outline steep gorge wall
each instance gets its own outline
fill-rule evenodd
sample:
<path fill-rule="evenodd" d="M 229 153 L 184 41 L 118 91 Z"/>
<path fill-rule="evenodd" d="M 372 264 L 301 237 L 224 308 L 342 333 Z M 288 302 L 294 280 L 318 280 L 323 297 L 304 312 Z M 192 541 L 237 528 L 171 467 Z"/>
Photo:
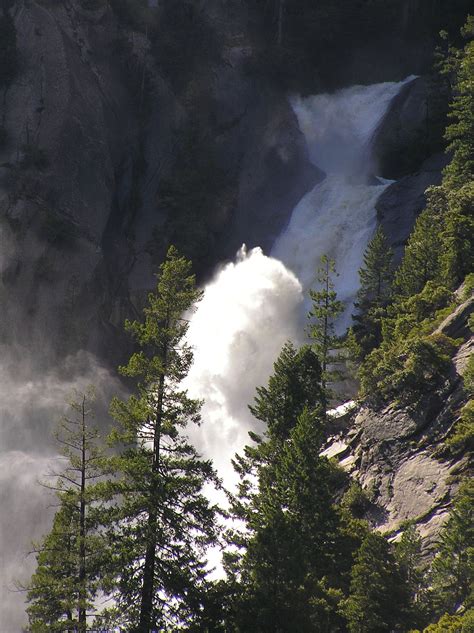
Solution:
<path fill-rule="evenodd" d="M 174 212 L 160 199 L 161 180 L 187 176 L 176 163 L 184 131 L 193 124 L 199 127 L 200 145 L 212 144 L 214 163 L 225 176 L 225 186 L 217 190 L 205 217 L 193 217 L 188 224 L 204 226 L 204 239 L 194 235 L 184 220 L 180 226 L 192 253 L 201 276 L 222 258 L 231 257 L 242 242 L 261 243 L 278 234 L 294 204 L 319 176 L 307 159 L 303 139 L 285 95 L 247 76 L 244 68 L 249 49 L 244 33 L 223 29 L 221 55 L 183 88 L 176 89 L 162 74 L 145 35 L 120 23 L 108 5 L 86 11 L 78 0 L 63 3 L 24 1 L 13 6 L 20 63 L 19 75 L 5 93 L 1 112 L 7 139 L 0 151 L 0 194 L 2 254 L 2 292 L 5 308 L 3 340 L 25 338 L 23 323 L 28 319 L 30 344 L 47 329 L 57 328 L 63 349 L 86 347 L 107 355 L 111 340 L 141 293 L 153 283 L 153 271 L 176 232 Z M 198 175 L 206 166 L 197 164 L 197 189 L 205 187 L 214 174 Z M 80 332 L 70 332 L 81 322 Z"/>

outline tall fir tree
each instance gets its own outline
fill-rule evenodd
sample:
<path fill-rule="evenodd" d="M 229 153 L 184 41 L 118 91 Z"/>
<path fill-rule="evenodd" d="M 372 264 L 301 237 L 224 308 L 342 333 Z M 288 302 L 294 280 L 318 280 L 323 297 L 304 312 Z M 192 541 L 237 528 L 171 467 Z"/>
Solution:
<path fill-rule="evenodd" d="M 379 225 L 365 252 L 363 260 L 364 264 L 359 271 L 360 288 L 357 294 L 357 299 L 354 305 L 357 311 L 353 318 L 354 324 L 352 328 L 355 342 L 357 347 L 356 360 L 360 361 L 373 349 L 379 346 L 382 340 L 381 322 L 391 298 L 394 272 L 393 261 L 393 252 L 388 243 L 382 227 Z"/>
<path fill-rule="evenodd" d="M 181 384 L 188 372 L 192 359 L 192 352 L 185 340 L 188 324 L 187 316 L 202 295 L 196 288 L 190 262 L 178 254 L 172 246 L 159 270 L 156 291 L 150 294 L 143 321 L 126 322 L 126 328 L 136 340 L 140 350 L 132 355 L 127 365 L 120 368 L 121 373 L 136 380 L 136 393 L 124 401 L 115 398 L 110 409 L 117 424 L 110 438 L 122 451 L 112 462 L 117 477 L 109 483 L 117 495 L 111 537 L 114 543 L 117 568 L 115 598 L 117 619 L 131 631 L 144 632 L 154 629 L 168 631 L 197 622 L 203 610 L 203 596 L 206 579 L 206 550 L 217 541 L 216 507 L 211 505 L 204 493 L 204 486 L 219 484 L 211 462 L 202 460 L 185 435 L 187 425 L 200 423 L 200 402 L 189 398 Z"/>
<path fill-rule="evenodd" d="M 312 345 L 320 362 L 322 371 L 322 378 L 321 382 L 324 390 L 327 390 L 328 384 L 338 379 L 341 375 L 334 367 L 342 358 L 336 353 L 342 346 L 342 338 L 335 333 L 335 322 L 342 313 L 344 307 L 341 301 L 337 300 L 337 294 L 334 288 L 334 278 L 337 274 L 334 261 L 326 255 L 322 255 L 321 260 L 321 266 L 318 270 L 317 278 L 320 285 L 320 290 L 310 290 L 310 297 L 312 301 L 312 306 L 308 314 L 309 325 L 308 330 Z"/>
<path fill-rule="evenodd" d="M 27 599 L 28 605 L 27 610 L 31 631 L 68 631 L 73 628 L 80 633 L 85 633 L 92 617 L 97 611 L 93 601 L 106 586 L 108 549 L 104 537 L 99 528 L 99 519 L 104 503 L 101 486 L 98 482 L 103 474 L 103 454 L 99 444 L 99 431 L 89 424 L 93 391 L 89 392 L 70 404 L 72 416 L 65 417 L 60 424 L 56 435 L 63 457 L 68 461 L 64 471 L 58 474 L 55 485 L 44 484 L 56 491 L 59 501 L 59 508 L 56 513 L 51 531 L 37 547 L 37 567 L 28 587 Z"/>
<path fill-rule="evenodd" d="M 466 480 L 460 488 L 455 498 L 449 519 L 440 535 L 438 547 L 438 553 L 432 564 L 432 579 L 431 583 L 435 606 L 439 616 L 445 611 L 453 613 L 461 606 L 468 607 L 474 607 L 474 513 L 474 484 L 473 480 Z"/>
<path fill-rule="evenodd" d="M 403 577 L 387 542 L 383 537 L 375 533 L 370 532 L 366 536 L 355 558 L 351 573 L 350 595 L 343 605 L 343 612 L 346 618 L 350 633 L 379 633 L 392 631 L 397 627 L 402 627 L 406 619 L 406 612 L 409 602 L 409 598 Z"/>
<path fill-rule="evenodd" d="M 255 444 L 245 447 L 243 455 L 237 455 L 233 465 L 240 478 L 237 494 L 231 498 L 231 514 L 244 527 L 229 531 L 229 538 L 236 551 L 227 554 L 226 559 L 233 595 L 233 612 L 232 625 L 237 632 L 257 632 L 324 631 L 337 630 L 341 623 L 336 607 L 341 598 L 339 552 L 343 551 L 339 530 L 339 515 L 334 505 L 334 466 L 325 458 L 320 456 L 325 420 L 324 411 L 325 393 L 319 382 L 321 375 L 316 353 L 306 346 L 297 352 L 292 345 L 286 344 L 274 366 L 275 370 L 266 388 L 258 388 L 256 402 L 251 408 L 255 417 L 267 425 L 263 435 L 250 434 Z"/>
<path fill-rule="evenodd" d="M 444 226 L 447 204 L 446 193 L 442 187 L 432 187 L 428 192 L 428 202 L 427 206 L 417 219 L 412 233 L 409 238 L 401 264 L 395 275 L 394 287 L 396 294 L 402 297 L 408 297 L 422 291 L 428 281 L 439 281 L 441 277 L 441 250 L 440 246 L 441 234 Z"/>

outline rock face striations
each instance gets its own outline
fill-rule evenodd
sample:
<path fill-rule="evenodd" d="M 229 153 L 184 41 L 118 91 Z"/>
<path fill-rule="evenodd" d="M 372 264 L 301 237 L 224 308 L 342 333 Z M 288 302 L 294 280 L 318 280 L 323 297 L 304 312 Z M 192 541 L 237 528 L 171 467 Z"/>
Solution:
<path fill-rule="evenodd" d="M 369 502 L 366 516 L 375 528 L 396 538 L 408 520 L 413 521 L 424 539 L 425 555 L 435 553 L 437 533 L 448 515 L 452 497 L 462 479 L 473 466 L 466 454 L 453 454 L 446 449 L 445 441 L 459 418 L 461 408 L 467 402 L 467 395 L 463 388 L 463 376 L 468 356 L 474 348 L 474 339 L 466 324 L 474 309 L 474 298 L 472 297 L 457 308 L 438 328 L 438 332 L 457 338 L 460 343 L 452 362 L 450 377 L 437 393 L 427 395 L 415 411 L 392 404 L 380 410 L 355 407 L 332 420 L 334 434 L 328 438 L 324 454 L 337 460 L 341 466 L 365 491 Z"/>
<path fill-rule="evenodd" d="M 110 349 L 110 337 L 141 294 L 153 281 L 152 273 L 180 223 L 179 212 L 169 205 L 160 189 L 162 181 L 185 178 L 190 167 L 176 164 L 190 127 L 198 127 L 199 146 L 211 145 L 214 154 L 210 172 L 218 171 L 226 183 L 215 192 L 212 208 L 192 222 L 203 225 L 202 245 L 192 233 L 189 238 L 202 247 L 192 254 L 202 275 L 221 258 L 231 257 L 243 241 L 269 247 L 295 204 L 319 177 L 316 169 L 308 162 L 304 142 L 285 94 L 250 77 L 244 68 L 251 49 L 238 20 L 221 30 L 219 54 L 184 88 L 171 82 L 146 35 L 132 25 L 121 22 L 108 3 L 73 0 L 66 2 L 16 2 L 12 10 L 16 32 L 19 63 L 18 75 L 3 95 L 0 111 L 5 137 L 0 148 L 1 277 L 5 302 L 4 336 L 10 336 L 28 317 L 32 341 L 51 327 L 58 329 L 63 349 L 85 346 L 106 355 Z M 221 24 L 217 2 L 207 18 Z M 72 317 L 84 326 L 73 336 Z M 196 162 L 202 159 L 202 153 L 196 152 Z"/>

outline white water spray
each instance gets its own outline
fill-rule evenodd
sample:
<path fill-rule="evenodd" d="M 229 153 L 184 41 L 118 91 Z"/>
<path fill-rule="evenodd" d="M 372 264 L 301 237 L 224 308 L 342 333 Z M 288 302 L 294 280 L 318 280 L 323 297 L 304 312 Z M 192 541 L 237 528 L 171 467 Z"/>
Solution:
<path fill-rule="evenodd" d="M 243 247 L 238 256 L 237 262 L 226 265 L 206 288 L 203 299 L 191 321 L 187 339 L 195 351 L 194 363 L 185 383 L 191 396 L 204 399 L 202 414 L 204 425 L 195 431 L 192 438 L 201 452 L 212 458 L 216 467 L 228 484 L 232 478 L 230 459 L 247 441 L 247 431 L 256 425 L 246 406 L 253 401 L 256 386 L 263 383 L 271 372 L 273 363 L 286 340 L 298 338 L 298 317 L 303 299 L 301 286 L 296 278 L 281 262 L 265 256 L 258 247 L 247 253 Z"/>

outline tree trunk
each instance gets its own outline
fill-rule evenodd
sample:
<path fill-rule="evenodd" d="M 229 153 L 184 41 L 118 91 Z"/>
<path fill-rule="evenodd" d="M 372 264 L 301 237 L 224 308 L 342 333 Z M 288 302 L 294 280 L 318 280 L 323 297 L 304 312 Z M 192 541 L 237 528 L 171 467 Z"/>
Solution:
<path fill-rule="evenodd" d="M 85 498 L 86 478 L 86 429 L 85 420 L 86 416 L 85 407 L 85 395 L 82 402 L 82 421 L 81 432 L 82 430 L 81 461 L 80 504 L 79 542 L 79 582 L 78 605 L 78 629 L 79 633 L 85 633 L 87 628 L 86 623 L 86 549 L 85 543 L 86 529 L 86 502 Z"/>
<path fill-rule="evenodd" d="M 159 470 L 160 459 L 161 432 L 163 417 L 163 406 L 165 375 L 165 370 L 160 377 L 158 388 L 158 399 L 156 407 L 156 418 L 155 423 L 152 474 L 153 478 L 149 500 L 147 530 L 147 541 L 144 567 L 139 626 L 138 633 L 148 633 L 152 625 L 153 597 L 155 589 L 154 582 L 157 539 L 156 533 L 157 521 L 156 501 L 158 490 L 157 474 Z M 164 354 L 165 361 L 164 366 L 166 369 L 166 359 L 167 353 L 165 349 Z"/>

